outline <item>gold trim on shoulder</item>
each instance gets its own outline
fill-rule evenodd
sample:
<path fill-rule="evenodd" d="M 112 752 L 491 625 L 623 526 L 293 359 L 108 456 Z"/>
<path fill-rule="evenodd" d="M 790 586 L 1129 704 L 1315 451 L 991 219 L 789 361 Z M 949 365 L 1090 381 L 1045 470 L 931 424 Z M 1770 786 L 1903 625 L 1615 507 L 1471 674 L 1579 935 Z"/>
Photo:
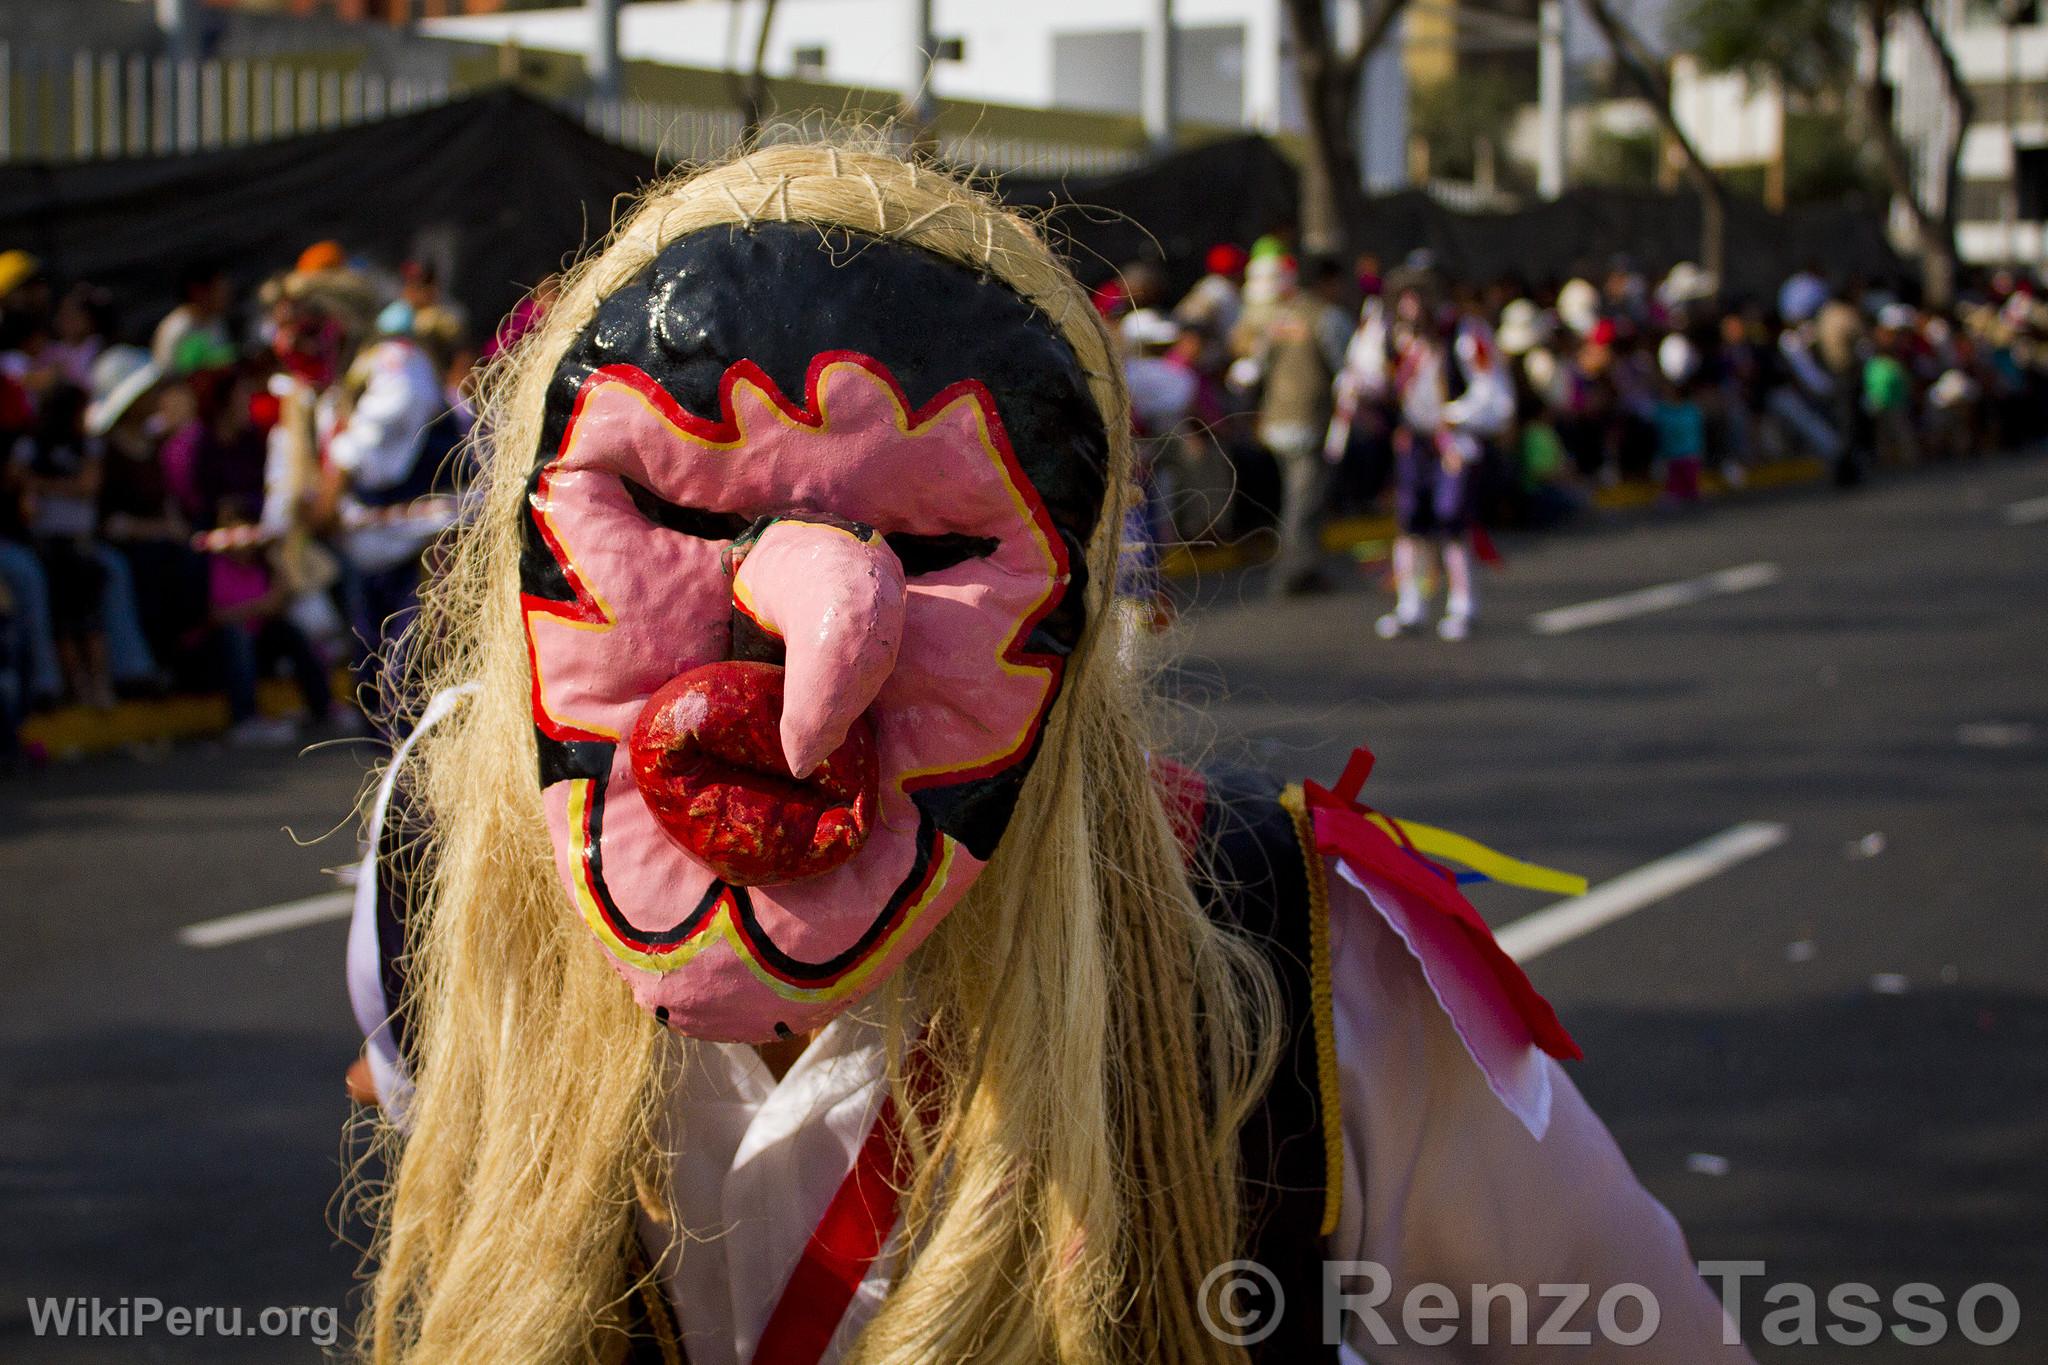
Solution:
<path fill-rule="evenodd" d="M 1316 849 L 1313 827 L 1301 786 L 1294 784 L 1284 787 L 1279 800 L 1292 818 L 1304 861 L 1309 900 L 1311 959 L 1311 1006 L 1316 1045 L 1318 1082 L 1325 1160 L 1325 1203 L 1320 1235 L 1328 1237 L 1337 1231 L 1343 1191 L 1344 1154 L 1340 1087 L 1335 1042 L 1330 913 L 1324 860 Z"/>

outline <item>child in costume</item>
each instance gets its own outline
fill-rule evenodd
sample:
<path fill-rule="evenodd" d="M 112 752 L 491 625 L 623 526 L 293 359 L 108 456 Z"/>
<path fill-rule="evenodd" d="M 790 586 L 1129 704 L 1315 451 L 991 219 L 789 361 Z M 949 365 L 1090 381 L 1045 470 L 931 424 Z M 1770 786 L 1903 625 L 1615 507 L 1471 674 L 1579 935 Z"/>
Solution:
<path fill-rule="evenodd" d="M 351 942 L 351 984 L 385 1113 L 389 1161 L 365 1346 L 376 1360 L 810 1362 L 1246 1362 L 1530 1358 L 1511 1345 L 1383 1343 L 1352 1317 L 1343 1343 L 1323 1338 L 1324 1260 L 1378 1262 L 1391 1284 L 1491 1282 L 1647 1286 L 1661 1308 L 1654 1345 L 1576 1350 L 1574 1360 L 1742 1361 L 1670 1218 L 1641 1188 L 1556 1061 L 1576 1049 L 1428 851 L 1513 866 L 1358 805 L 1364 755 L 1333 790 L 1181 768 L 1153 757 L 1143 689 L 1106 626 L 1132 458 L 1128 402 L 1113 344 L 1085 294 L 1021 219 L 933 171 L 844 147 L 780 146 L 654 189 L 497 372 L 487 405 L 483 503 L 427 592 L 409 663 L 432 696 L 380 789 Z M 1295 1306 L 1255 1342 L 1201 1304 L 1219 1266 L 1243 1256 L 1263 1265 Z"/>

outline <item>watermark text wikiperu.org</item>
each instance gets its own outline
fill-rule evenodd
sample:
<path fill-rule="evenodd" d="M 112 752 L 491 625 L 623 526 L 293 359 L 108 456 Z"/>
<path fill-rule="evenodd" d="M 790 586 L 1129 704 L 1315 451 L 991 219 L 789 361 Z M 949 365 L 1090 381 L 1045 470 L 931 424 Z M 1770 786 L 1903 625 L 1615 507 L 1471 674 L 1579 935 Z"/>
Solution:
<path fill-rule="evenodd" d="M 298 1305 L 249 1308 L 237 1305 L 172 1304 L 153 1296 L 29 1296 L 26 1301 L 31 1332 L 38 1338 L 147 1338 L 151 1337 L 294 1338 L 322 1347 L 335 1346 L 339 1339 L 339 1313 L 335 1307 Z"/>
<path fill-rule="evenodd" d="M 1365 1349 L 1401 1345 L 1616 1346 L 1655 1349 L 1663 1317 L 1657 1296 L 1645 1285 L 1414 1283 L 1398 1288 L 1386 1266 L 1370 1261 L 1325 1261 L 1318 1303 L 1291 1303 L 1278 1276 L 1257 1261 L 1236 1260 L 1214 1267 L 1200 1287 L 1196 1306 L 1205 1331 L 1230 1345 L 1253 1346 L 1269 1338 L 1294 1313 L 1314 1313 L 1321 1343 Z M 1697 1270 L 1722 1299 L 1724 1340 L 1731 1346 L 1743 1338 L 1737 1324 L 1752 1319 L 1749 1344 L 1843 1348 L 1885 1343 L 1924 1347 L 1959 1341 L 1987 1348 L 2003 1347 L 2020 1331 L 2021 1309 L 2016 1295 L 2004 1285 L 1983 1282 L 1957 1290 L 1922 1282 L 1901 1284 L 1887 1292 L 1861 1282 L 1819 1286 L 1793 1281 L 1771 1281 L 1762 1261 L 1704 1261 Z"/>

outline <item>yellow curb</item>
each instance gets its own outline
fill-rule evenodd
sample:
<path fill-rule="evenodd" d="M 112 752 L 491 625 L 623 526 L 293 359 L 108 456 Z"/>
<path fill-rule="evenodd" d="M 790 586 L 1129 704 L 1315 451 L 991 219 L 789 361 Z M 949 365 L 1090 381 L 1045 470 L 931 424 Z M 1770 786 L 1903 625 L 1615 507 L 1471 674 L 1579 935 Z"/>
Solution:
<path fill-rule="evenodd" d="M 121 749 L 125 747 L 200 737 L 226 732 L 230 723 L 226 698 L 219 695 L 179 695 L 158 700 L 122 702 L 105 711 L 74 705 L 31 717 L 20 730 L 24 743 L 41 743 L 54 758 L 74 758 Z M 282 679 L 265 679 L 258 685 L 258 711 L 267 716 L 293 716 L 302 709 L 296 686 Z M 335 670 L 335 695 L 345 697 L 352 694 L 353 680 L 346 670 Z"/>

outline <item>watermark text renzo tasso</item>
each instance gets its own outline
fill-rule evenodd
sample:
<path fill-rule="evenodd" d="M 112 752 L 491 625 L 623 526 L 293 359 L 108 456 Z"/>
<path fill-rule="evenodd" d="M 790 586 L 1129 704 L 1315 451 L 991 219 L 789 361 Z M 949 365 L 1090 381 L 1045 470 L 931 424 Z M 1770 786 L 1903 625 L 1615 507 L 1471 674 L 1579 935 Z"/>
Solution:
<path fill-rule="evenodd" d="M 202 1305 L 168 1304 L 158 1296 L 29 1296 L 26 1301 L 32 1333 L 38 1337 L 77 1338 L 135 1338 L 151 1336 L 236 1338 L 241 1337 L 302 1338 L 325 1348 L 339 1341 L 339 1313 L 335 1307 L 299 1305 L 247 1309 L 238 1305 Z"/>
<path fill-rule="evenodd" d="M 1650 1345 L 1663 1323 L 1657 1295 L 1641 1283 L 1541 1285 L 1421 1282 L 1409 1285 L 1396 1301 L 1393 1276 L 1383 1264 L 1367 1261 L 1325 1261 L 1319 1305 L 1290 1305 L 1278 1276 L 1256 1261 L 1236 1260 L 1214 1267 L 1198 1290 L 1197 1309 L 1204 1329 L 1230 1345 L 1254 1346 L 1276 1332 L 1290 1311 L 1319 1312 L 1321 1342 L 1330 1346 L 1350 1339 L 1361 1344 L 1440 1346 L 1456 1341 L 1519 1346 Z M 1822 1288 L 1790 1280 L 1759 1286 L 1768 1269 L 1762 1261 L 1705 1261 L 1698 1264 L 1699 1275 L 1720 1292 L 1725 1343 L 1736 1344 L 1747 1294 L 1766 1308 L 1753 1339 L 1774 1346 L 1861 1346 L 1887 1339 L 1908 1346 L 1935 1346 L 1957 1335 L 1974 1346 L 1997 1347 L 2011 1340 L 2021 1325 L 2018 1298 L 2004 1284 L 1978 1283 L 1951 1297 L 1933 1283 L 1903 1283 L 1888 1295 L 1865 1283 L 1844 1283 Z"/>

